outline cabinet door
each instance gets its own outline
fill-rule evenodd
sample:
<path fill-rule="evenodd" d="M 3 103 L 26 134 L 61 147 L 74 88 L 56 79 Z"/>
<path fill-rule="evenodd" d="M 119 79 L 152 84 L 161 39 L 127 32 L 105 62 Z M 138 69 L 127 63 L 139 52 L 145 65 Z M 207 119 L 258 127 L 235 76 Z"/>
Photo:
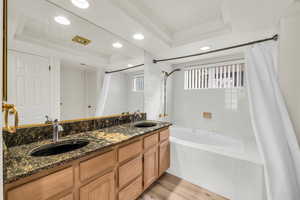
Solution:
<path fill-rule="evenodd" d="M 159 148 L 155 147 L 146 152 L 144 155 L 144 189 L 145 189 L 149 186 L 157 179 L 158 175 L 158 149 Z"/>
<path fill-rule="evenodd" d="M 114 200 L 115 194 L 115 187 L 114 174 L 115 173 L 111 172 L 99 178 L 84 186 L 80 189 L 80 200 Z"/>
<path fill-rule="evenodd" d="M 159 151 L 159 175 L 162 175 L 170 166 L 170 144 L 168 140 L 160 144 Z"/>

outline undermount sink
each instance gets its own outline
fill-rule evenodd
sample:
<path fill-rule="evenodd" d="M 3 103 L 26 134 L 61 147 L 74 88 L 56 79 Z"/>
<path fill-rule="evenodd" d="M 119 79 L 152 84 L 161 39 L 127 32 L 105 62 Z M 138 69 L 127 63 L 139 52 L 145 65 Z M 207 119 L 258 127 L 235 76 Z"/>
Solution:
<path fill-rule="evenodd" d="M 157 123 L 151 122 L 138 122 L 140 123 L 136 123 L 134 126 L 138 128 L 146 128 L 153 127 L 157 125 Z"/>
<path fill-rule="evenodd" d="M 89 140 L 75 139 L 73 140 L 68 140 L 50 144 L 44 145 L 38 148 L 33 150 L 30 154 L 31 156 L 38 157 L 47 156 L 56 155 L 72 151 L 83 147 L 89 144 Z"/>

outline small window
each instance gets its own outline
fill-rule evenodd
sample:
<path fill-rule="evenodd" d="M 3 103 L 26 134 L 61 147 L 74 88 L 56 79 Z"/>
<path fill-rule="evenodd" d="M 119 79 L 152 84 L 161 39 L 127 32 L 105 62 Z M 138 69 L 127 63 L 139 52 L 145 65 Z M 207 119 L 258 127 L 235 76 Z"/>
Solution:
<path fill-rule="evenodd" d="M 133 91 L 136 92 L 140 92 L 144 91 L 144 76 L 142 75 L 137 75 L 139 76 L 134 76 L 133 81 Z"/>
<path fill-rule="evenodd" d="M 190 68 L 185 70 L 184 77 L 185 82 L 184 83 L 184 90 L 198 89 L 202 89 L 223 88 L 239 88 L 244 87 L 245 83 L 245 70 L 244 63 L 237 63 L 235 64 L 226 65 L 210 66 L 199 66 Z"/>

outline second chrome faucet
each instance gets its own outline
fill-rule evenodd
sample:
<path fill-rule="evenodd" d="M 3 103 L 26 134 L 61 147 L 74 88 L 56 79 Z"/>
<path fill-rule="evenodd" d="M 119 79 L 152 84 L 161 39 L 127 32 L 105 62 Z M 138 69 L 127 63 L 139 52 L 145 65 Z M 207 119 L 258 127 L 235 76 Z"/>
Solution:
<path fill-rule="evenodd" d="M 53 142 L 58 142 L 59 138 L 59 132 L 63 131 L 63 127 L 59 124 L 57 119 L 56 118 L 53 122 Z"/>

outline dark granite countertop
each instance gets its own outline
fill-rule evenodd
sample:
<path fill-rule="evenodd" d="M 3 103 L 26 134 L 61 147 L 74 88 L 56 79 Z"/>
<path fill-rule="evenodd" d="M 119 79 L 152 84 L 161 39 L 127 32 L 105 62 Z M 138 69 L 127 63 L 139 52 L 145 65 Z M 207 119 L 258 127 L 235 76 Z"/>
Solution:
<path fill-rule="evenodd" d="M 34 157 L 30 156 L 30 152 L 34 149 L 46 144 L 53 142 L 51 140 L 47 140 L 9 148 L 8 152 L 4 156 L 4 183 L 7 184 L 18 180 L 25 177 L 32 175 L 41 171 L 47 169 L 66 164 L 67 162 L 81 158 L 90 154 L 93 152 L 100 151 L 107 147 L 126 141 L 138 136 L 166 127 L 170 126 L 171 124 L 167 122 L 157 122 L 156 120 L 157 125 L 153 127 L 147 128 L 137 128 L 130 124 L 125 124 L 117 126 L 113 126 L 108 128 L 75 134 L 69 135 L 59 139 L 63 140 L 74 139 L 85 139 L 91 141 L 88 145 L 82 148 L 69 152 L 57 155 L 52 156 L 40 157 Z"/>

